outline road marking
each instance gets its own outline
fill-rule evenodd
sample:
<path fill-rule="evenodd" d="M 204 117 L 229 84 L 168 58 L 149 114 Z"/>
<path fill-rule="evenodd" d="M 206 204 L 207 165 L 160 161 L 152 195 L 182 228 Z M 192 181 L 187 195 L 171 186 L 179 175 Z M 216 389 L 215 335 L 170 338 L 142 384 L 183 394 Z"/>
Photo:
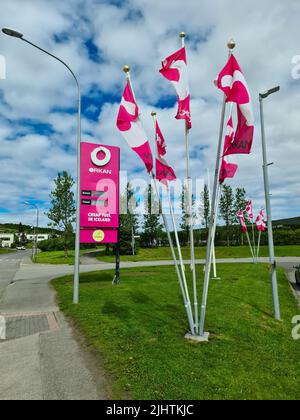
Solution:
<path fill-rule="evenodd" d="M 0 340 L 6 340 L 6 320 L 4 316 L 0 316 Z"/>

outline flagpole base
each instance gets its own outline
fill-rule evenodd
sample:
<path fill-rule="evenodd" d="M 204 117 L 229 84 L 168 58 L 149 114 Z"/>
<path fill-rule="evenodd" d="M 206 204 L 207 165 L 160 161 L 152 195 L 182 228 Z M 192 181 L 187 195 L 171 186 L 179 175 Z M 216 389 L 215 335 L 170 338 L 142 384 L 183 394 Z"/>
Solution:
<path fill-rule="evenodd" d="M 202 336 L 198 335 L 197 336 L 190 334 L 192 333 L 187 333 L 184 338 L 190 341 L 192 341 L 196 343 L 204 343 L 209 341 L 209 335 L 211 335 L 207 332 L 205 332 Z"/>

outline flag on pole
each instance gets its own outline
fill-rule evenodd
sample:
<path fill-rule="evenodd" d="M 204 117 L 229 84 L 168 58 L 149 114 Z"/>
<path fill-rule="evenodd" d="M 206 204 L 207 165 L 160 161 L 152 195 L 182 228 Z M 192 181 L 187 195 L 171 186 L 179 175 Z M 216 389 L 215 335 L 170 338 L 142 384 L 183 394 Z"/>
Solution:
<path fill-rule="evenodd" d="M 238 168 L 238 165 L 236 164 L 227 162 L 225 158 L 223 158 L 222 161 L 220 172 L 219 181 L 221 185 L 225 180 L 227 178 L 233 178 L 235 175 Z"/>
<path fill-rule="evenodd" d="M 224 150 L 223 156 L 226 156 L 234 153 L 231 152 L 233 145 L 234 137 L 235 133 L 233 124 L 232 115 L 231 115 L 227 123 L 226 133 L 225 137 Z"/>
<path fill-rule="evenodd" d="M 237 213 L 237 217 L 239 218 L 243 234 L 247 232 L 247 228 L 244 216 L 242 211 L 240 211 Z"/>
<path fill-rule="evenodd" d="M 225 137 L 224 149 L 221 166 L 219 179 L 220 185 L 224 182 L 226 178 L 233 178 L 235 175 L 237 171 L 238 167 L 239 166 L 233 163 L 229 163 L 226 158 L 227 154 L 226 152 L 230 146 L 232 142 L 234 135 L 234 130 L 232 121 L 232 117 L 231 116 L 227 124 L 226 136 Z"/>
<path fill-rule="evenodd" d="M 253 220 L 253 211 L 252 202 L 253 201 L 249 200 L 246 206 L 245 212 L 246 211 L 250 219 Z"/>
<path fill-rule="evenodd" d="M 156 142 L 157 152 L 160 157 L 163 157 L 166 153 L 166 143 L 159 126 L 158 122 L 156 121 L 155 125 L 156 133 Z"/>
<path fill-rule="evenodd" d="M 216 84 L 219 89 L 223 91 L 226 96 L 226 102 L 233 102 L 237 104 L 237 119 L 238 121 L 236 131 L 230 147 L 226 152 L 226 154 L 250 154 L 252 146 L 254 133 L 254 118 L 249 90 L 243 73 L 236 59 L 232 53 L 227 63 L 218 76 Z"/>
<path fill-rule="evenodd" d="M 264 232 L 266 229 L 266 225 L 264 217 L 263 211 L 261 210 L 258 217 L 256 218 L 256 222 L 257 230 L 261 232 Z"/>
<path fill-rule="evenodd" d="M 158 122 L 156 120 L 156 149 L 157 153 L 156 162 L 156 179 L 165 184 L 168 181 L 176 180 L 176 176 L 173 169 L 168 164 L 164 158 L 162 157 L 166 155 L 166 143 L 160 129 Z"/>
<path fill-rule="evenodd" d="M 162 61 L 162 67 L 159 72 L 174 85 L 178 98 L 178 110 L 175 119 L 185 119 L 189 130 L 192 126 L 191 122 L 190 105 L 190 96 L 188 80 L 187 64 L 186 55 L 186 51 L 185 46 L 179 50 L 168 57 Z"/>
<path fill-rule="evenodd" d="M 134 98 L 129 82 L 128 81 L 125 87 L 120 106 L 117 119 L 117 127 L 133 151 L 135 151 L 144 163 L 149 174 L 152 171 L 153 167 L 153 158 L 148 139 L 139 117 L 139 109 Z"/>

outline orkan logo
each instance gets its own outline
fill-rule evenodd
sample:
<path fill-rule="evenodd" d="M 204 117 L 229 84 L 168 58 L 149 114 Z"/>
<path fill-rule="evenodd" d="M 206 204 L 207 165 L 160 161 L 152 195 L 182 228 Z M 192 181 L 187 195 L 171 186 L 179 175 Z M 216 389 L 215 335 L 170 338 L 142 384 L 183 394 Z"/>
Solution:
<path fill-rule="evenodd" d="M 111 151 L 106 148 L 102 146 L 99 147 L 93 150 L 93 151 L 91 154 L 91 160 L 94 165 L 100 167 L 102 167 L 106 165 L 110 162 L 111 158 Z M 101 158 L 98 157 L 100 153 L 104 156 Z"/>

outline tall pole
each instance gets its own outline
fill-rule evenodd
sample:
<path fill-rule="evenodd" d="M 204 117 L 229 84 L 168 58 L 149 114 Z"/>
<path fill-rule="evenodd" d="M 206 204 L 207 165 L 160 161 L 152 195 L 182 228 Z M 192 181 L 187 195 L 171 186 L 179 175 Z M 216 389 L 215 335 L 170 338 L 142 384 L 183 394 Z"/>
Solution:
<path fill-rule="evenodd" d="M 210 225 L 208 239 L 206 258 L 206 262 L 204 284 L 201 309 L 200 324 L 199 332 L 200 336 L 204 336 L 204 330 L 206 311 L 207 302 L 209 285 L 210 279 L 211 263 L 212 253 L 212 247 L 214 243 L 216 227 L 217 218 L 218 202 L 218 188 L 220 171 L 221 155 L 223 140 L 224 124 L 225 120 L 226 104 L 226 96 L 224 93 L 221 115 L 221 119 L 219 133 L 219 137 L 217 153 L 215 172 L 213 191 L 212 198 L 212 203 L 210 219 Z M 227 44 L 229 51 L 229 58 L 235 46 L 235 42 L 232 40 Z"/>
<path fill-rule="evenodd" d="M 36 223 L 33 234 L 32 249 L 32 257 L 34 261 L 36 261 L 37 253 L 38 232 L 39 224 L 39 209 L 37 205 L 33 203 L 27 202 L 23 202 L 28 206 L 33 207 L 36 211 Z"/>
<path fill-rule="evenodd" d="M 254 263 L 258 262 L 257 261 L 256 256 L 256 247 L 255 234 L 254 225 L 253 214 L 252 217 L 251 222 L 252 230 L 253 246 L 253 253 Z M 251 201 L 252 203 L 252 200 Z"/>
<path fill-rule="evenodd" d="M 212 251 L 212 257 L 213 263 L 212 261 L 213 267 L 213 278 L 217 279 L 216 259 L 215 252 L 215 245 L 213 242 Z M 208 167 L 207 172 L 208 192 L 209 200 L 209 210 L 211 213 L 211 194 L 210 177 L 210 172 Z"/>
<path fill-rule="evenodd" d="M 38 242 L 38 237 L 39 221 L 39 209 L 37 205 L 36 208 L 36 229 L 35 246 L 35 261 L 37 260 L 37 256 Z"/>
<path fill-rule="evenodd" d="M 2 31 L 6 35 L 14 37 L 23 41 L 44 53 L 58 61 L 66 67 L 74 78 L 77 87 L 78 93 L 78 98 L 77 125 L 77 170 L 76 179 L 77 183 L 76 204 L 76 226 L 75 249 L 74 279 L 73 303 L 76 304 L 79 302 L 79 282 L 80 260 L 80 173 L 81 145 L 81 91 L 79 82 L 77 78 L 71 68 L 61 59 L 49 52 L 24 38 L 23 34 L 14 30 L 6 28 L 3 28 Z"/>
<path fill-rule="evenodd" d="M 64 61 L 47 51 L 22 37 L 21 40 L 27 43 L 48 55 L 63 64 L 69 71 L 73 77 L 76 83 L 78 93 L 77 106 L 77 162 L 76 179 L 77 183 L 76 198 L 76 217 L 75 250 L 74 278 L 73 299 L 73 303 L 78 305 L 79 301 L 79 288 L 80 266 L 80 173 L 81 151 L 81 91 L 79 82 L 77 78 L 72 70 Z"/>
<path fill-rule="evenodd" d="M 259 257 L 260 248 L 261 238 L 261 231 L 259 231 L 258 241 L 257 250 L 257 254 L 256 256 L 258 260 Z"/>
<path fill-rule="evenodd" d="M 252 247 L 251 242 L 248 231 L 244 232 L 246 233 L 247 240 L 249 245 L 250 251 L 253 258 L 253 262 L 255 262 L 255 255 Z"/>
<path fill-rule="evenodd" d="M 276 265 L 273 236 L 272 219 L 270 196 L 270 190 L 269 181 L 268 166 L 266 142 L 265 130 L 264 121 L 263 100 L 263 96 L 260 94 L 259 98 L 260 106 L 261 129 L 262 141 L 263 167 L 264 182 L 265 194 L 266 207 L 267 215 L 268 237 L 269 247 L 269 258 L 271 270 L 272 286 L 275 319 L 280 321 L 280 310 L 277 280 Z"/>
<path fill-rule="evenodd" d="M 194 310 L 194 321 L 196 330 L 198 330 L 199 320 L 198 306 L 197 285 L 196 273 L 195 258 L 194 240 L 194 236 L 193 209 L 192 186 L 192 182 L 190 166 L 190 153 L 189 134 L 189 130 L 187 121 L 185 121 L 185 132 L 186 154 L 186 173 L 187 185 L 188 207 L 187 211 L 188 217 L 188 221 L 190 236 L 190 243 L 191 265 L 193 284 Z M 182 31 L 180 34 L 182 48 L 186 47 L 185 46 L 185 38 L 186 34 Z"/>

